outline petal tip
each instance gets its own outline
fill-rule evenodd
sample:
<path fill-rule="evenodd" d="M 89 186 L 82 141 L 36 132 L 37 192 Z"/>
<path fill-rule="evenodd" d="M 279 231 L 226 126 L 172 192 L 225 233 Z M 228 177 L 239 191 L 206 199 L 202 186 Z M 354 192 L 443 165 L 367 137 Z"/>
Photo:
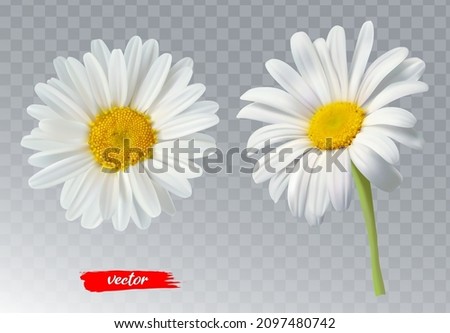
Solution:
<path fill-rule="evenodd" d="M 25 136 L 22 138 L 20 143 L 21 147 L 26 148 L 28 148 L 26 144 L 27 137 L 28 138 L 30 138 L 30 136 L 26 135 L 28 136 Z"/>
<path fill-rule="evenodd" d="M 29 177 L 28 183 L 29 187 L 33 189 L 37 189 L 37 187 L 35 187 L 33 176 L 30 178 Z"/>
<path fill-rule="evenodd" d="M 174 210 L 166 211 L 164 212 L 170 216 L 175 216 L 176 212 L 175 208 Z"/>
<path fill-rule="evenodd" d="M 372 21 L 370 20 L 368 20 L 364 22 L 362 26 L 362 28 L 374 30 L 374 25 Z"/>
<path fill-rule="evenodd" d="M 273 59 L 270 59 L 265 62 L 265 66 L 267 70 L 271 70 L 268 68 L 271 68 L 276 65 L 277 59 L 271 58 Z"/>
<path fill-rule="evenodd" d="M 82 218 L 81 225 L 84 229 L 91 230 L 93 230 L 99 227 L 103 222 L 103 220 L 99 221 L 98 220 L 94 223 L 93 224 L 89 224 L 83 223 L 83 219 Z"/>
<path fill-rule="evenodd" d="M 185 59 L 186 65 L 185 63 L 185 67 L 187 67 L 191 69 L 193 68 L 194 64 L 194 62 L 192 58 L 190 57 L 186 57 Z"/>
<path fill-rule="evenodd" d="M 85 64 L 92 61 L 96 60 L 95 56 L 93 56 L 93 54 L 89 52 L 88 52 L 83 55 L 83 60 Z"/>
<path fill-rule="evenodd" d="M 309 40 L 309 36 L 303 31 L 299 31 L 299 32 L 294 33 L 291 38 L 291 43 L 295 42 L 296 40 L 301 39 L 308 38 Z"/>
<path fill-rule="evenodd" d="M 142 44 L 142 39 L 139 37 L 141 36 L 135 35 L 129 39 L 129 43 L 137 43 L 135 42 Z"/>
<path fill-rule="evenodd" d="M 247 101 L 252 101 L 251 97 L 248 95 L 252 95 L 251 94 L 252 89 L 249 89 L 249 90 L 245 92 L 240 96 L 240 100 Z"/>
<path fill-rule="evenodd" d="M 35 91 L 38 96 L 42 90 L 43 88 L 44 90 L 45 84 L 45 83 L 40 82 L 36 84 L 34 88 Z"/>

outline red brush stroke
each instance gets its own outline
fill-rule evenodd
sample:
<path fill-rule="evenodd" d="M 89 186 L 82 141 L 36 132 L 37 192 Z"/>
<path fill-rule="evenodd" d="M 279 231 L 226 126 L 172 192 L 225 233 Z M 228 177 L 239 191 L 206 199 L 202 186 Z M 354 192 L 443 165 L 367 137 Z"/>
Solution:
<path fill-rule="evenodd" d="M 101 271 L 83 272 L 79 278 L 84 281 L 84 288 L 91 292 L 98 292 L 119 291 L 137 289 L 156 289 L 179 288 L 179 282 L 174 280 L 173 274 L 169 272 L 159 271 L 136 271 L 115 270 Z"/>

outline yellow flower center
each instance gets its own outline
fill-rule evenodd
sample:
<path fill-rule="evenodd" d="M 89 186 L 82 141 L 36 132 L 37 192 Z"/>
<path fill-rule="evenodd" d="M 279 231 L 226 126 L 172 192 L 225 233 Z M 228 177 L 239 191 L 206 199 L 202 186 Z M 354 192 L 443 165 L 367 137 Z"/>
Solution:
<path fill-rule="evenodd" d="M 124 170 L 140 161 L 152 158 L 153 154 L 152 148 L 157 142 L 157 131 L 152 127 L 152 123 L 149 115 L 127 107 L 113 107 L 105 111 L 99 113 L 90 125 L 90 131 L 88 141 L 89 146 L 95 160 L 105 169 L 111 172 L 116 172 L 120 170 Z"/>
<path fill-rule="evenodd" d="M 340 101 L 330 103 L 322 106 L 317 109 L 310 121 L 308 132 L 308 136 L 316 148 L 323 150 L 328 150 L 344 148 L 350 145 L 357 134 L 360 131 L 365 114 L 364 110 L 356 104 L 351 102 Z"/>

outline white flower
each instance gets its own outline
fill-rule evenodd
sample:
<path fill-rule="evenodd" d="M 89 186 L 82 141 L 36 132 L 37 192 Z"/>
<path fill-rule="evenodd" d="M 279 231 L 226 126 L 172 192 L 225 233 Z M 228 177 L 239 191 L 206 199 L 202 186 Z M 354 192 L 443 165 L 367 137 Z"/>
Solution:
<path fill-rule="evenodd" d="M 388 106 L 392 102 L 404 96 L 427 91 L 428 87 L 425 83 L 418 81 L 424 71 L 425 65 L 422 60 L 408 56 L 408 49 L 401 47 L 395 48 L 382 55 L 366 68 L 372 47 L 374 34 L 372 22 L 366 22 L 361 29 L 349 67 L 347 60 L 345 30 L 339 26 L 332 28 L 326 39 L 320 38 L 312 42 L 306 33 L 298 32 L 291 37 L 292 54 L 298 72 L 284 62 L 274 59 L 266 61 L 266 69 L 284 90 L 268 87 L 250 89 L 241 98 L 252 103 L 242 108 L 237 117 L 261 121 L 270 124 L 255 131 L 248 140 L 248 147 L 261 149 L 269 139 L 271 144 L 278 144 L 267 159 L 263 156 L 255 169 L 253 176 L 255 182 L 260 183 L 270 179 L 269 190 L 272 198 L 276 203 L 286 189 L 289 207 L 294 216 L 304 216 L 310 224 L 318 224 L 322 222 L 325 211 L 332 205 L 336 210 L 345 210 L 351 201 L 353 184 L 350 170 L 352 164 L 373 184 L 384 191 L 392 191 L 402 182 L 401 174 L 394 166 L 399 160 L 399 151 L 394 141 L 416 149 L 421 148 L 423 142 L 419 133 L 413 129 L 417 119 L 409 112 L 401 108 Z M 303 167 L 297 167 L 294 172 L 288 172 L 286 168 L 296 160 L 320 172 L 309 172 Z M 344 170 L 336 163 L 326 167 L 328 157 L 335 153 Z M 286 154 L 279 155 L 283 148 Z"/>
<path fill-rule="evenodd" d="M 61 206 L 67 210 L 66 217 L 70 221 L 81 217 L 81 225 L 86 228 L 95 228 L 105 220 L 111 219 L 115 230 L 125 230 L 131 218 L 139 228 L 147 228 L 153 218 L 159 216 L 162 211 L 173 214 L 175 209 L 169 192 L 181 197 L 190 197 L 192 189 L 188 179 L 200 176 L 203 170 L 197 165 L 188 169 L 175 167 L 194 163 L 186 156 L 167 153 L 178 138 L 181 147 L 192 139 L 195 148 L 206 149 L 215 146 L 214 138 L 197 132 L 218 124 L 218 104 L 212 101 L 197 101 L 206 89 L 202 84 L 189 84 L 192 74 L 193 61 L 189 58 L 183 58 L 171 67 L 172 58 L 170 54 L 159 55 L 158 41 L 150 40 L 143 43 L 139 37 L 132 37 L 124 52 L 118 49 L 110 51 L 102 40 L 93 40 L 91 52 L 84 55 L 84 64 L 73 58 L 55 58 L 54 65 L 58 77 L 36 85 L 35 91 L 45 105 L 30 105 L 27 112 L 39 121 L 39 127 L 23 138 L 22 146 L 39 151 L 29 158 L 29 164 L 43 169 L 30 178 L 29 185 L 33 188 L 46 188 L 64 183 L 61 194 Z"/>

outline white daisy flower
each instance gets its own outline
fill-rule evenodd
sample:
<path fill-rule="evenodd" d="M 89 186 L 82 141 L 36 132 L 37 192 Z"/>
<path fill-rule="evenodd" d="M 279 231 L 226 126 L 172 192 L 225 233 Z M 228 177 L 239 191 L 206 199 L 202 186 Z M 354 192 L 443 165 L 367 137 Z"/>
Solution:
<path fill-rule="evenodd" d="M 408 50 L 403 47 L 392 49 L 376 59 L 371 65 L 367 66 L 374 38 L 373 24 L 367 21 L 361 28 L 351 61 L 348 66 L 345 31 L 342 27 L 336 26 L 331 29 L 326 39 L 320 38 L 312 42 L 306 33 L 298 32 L 291 37 L 291 50 L 297 70 L 280 60 L 272 59 L 266 62 L 267 70 L 283 89 L 264 87 L 250 89 L 240 98 L 253 103 L 243 107 L 237 117 L 260 121 L 271 124 L 256 130 L 248 140 L 248 147 L 259 149 L 270 143 L 279 145 L 259 160 L 253 174 L 254 182 L 259 183 L 270 180 L 269 193 L 276 203 L 286 190 L 289 208 L 294 216 L 304 217 L 311 225 L 320 224 L 327 209 L 331 206 L 337 210 L 348 209 L 352 196 L 352 170 L 366 216 L 374 225 L 373 212 L 371 208 L 370 183 L 385 191 L 390 191 L 398 187 L 402 180 L 402 176 L 394 165 L 399 162 L 399 151 L 395 142 L 417 149 L 422 147 L 423 141 L 420 134 L 413 128 L 417 119 L 408 111 L 388 104 L 404 96 L 427 91 L 427 84 L 418 81 L 425 69 L 425 63 L 420 59 L 408 56 Z M 294 163 L 299 166 L 291 173 L 287 168 Z M 376 232 L 374 240 L 370 234 L 372 244 L 376 250 Z M 332 156 L 340 162 L 329 165 Z M 318 173 L 305 169 L 306 165 Z"/>
<path fill-rule="evenodd" d="M 170 147 L 185 146 L 191 141 L 191 146 L 197 149 L 195 157 L 200 157 L 206 149 L 216 147 L 212 137 L 198 132 L 218 124 L 217 103 L 212 101 L 197 101 L 206 90 L 203 84 L 189 84 L 193 73 L 193 61 L 189 58 L 182 59 L 172 66 L 172 56 L 166 53 L 160 55 L 157 41 L 149 40 L 144 43 L 136 35 L 127 44 L 124 53 L 118 49 L 110 51 L 102 40 L 93 40 L 91 52 L 84 54 L 84 64 L 75 59 L 58 57 L 54 61 L 57 77 L 36 85 L 35 91 L 45 105 L 30 105 L 26 111 L 39 121 L 39 126 L 22 139 L 22 146 L 39 151 L 29 158 L 29 164 L 43 169 L 30 178 L 29 185 L 36 189 L 48 188 L 63 183 L 60 201 L 66 212 L 66 218 L 71 221 L 81 217 L 81 225 L 86 228 L 94 228 L 110 218 L 115 229 L 124 230 L 132 219 L 138 228 L 147 228 L 153 218 L 159 216 L 162 211 L 173 215 L 175 209 L 169 192 L 183 198 L 190 196 L 192 190 L 188 179 L 200 176 L 203 172 L 199 165 L 193 163 L 186 154 L 171 154 Z"/>
<path fill-rule="evenodd" d="M 254 132 L 248 140 L 248 147 L 260 149 L 268 142 L 282 144 L 269 154 L 274 172 L 264 166 L 265 156 L 260 159 L 253 176 L 255 182 L 260 183 L 270 179 L 269 192 L 276 203 L 286 189 L 290 210 L 294 216 L 305 216 L 309 223 L 316 224 L 321 222 L 327 208 L 331 205 L 338 210 L 345 210 L 349 205 L 352 193 L 350 166 L 352 162 L 370 182 L 383 190 L 390 191 L 398 187 L 402 179 L 400 174 L 394 166 L 399 160 L 399 151 L 394 140 L 412 148 L 421 148 L 422 140 L 418 132 L 412 128 L 417 121 L 409 111 L 387 105 L 404 96 L 426 91 L 429 86 L 418 80 L 424 72 L 425 63 L 417 58 L 408 58 L 408 49 L 401 47 L 391 50 L 379 57 L 366 69 L 373 42 L 374 30 L 371 22 L 366 22 L 362 27 L 349 69 L 347 64 L 345 31 L 340 25 L 332 28 L 326 40 L 321 38 L 312 42 L 306 33 L 300 31 L 291 37 L 292 52 L 297 71 L 281 60 L 273 59 L 266 62 L 266 68 L 284 90 L 270 87 L 252 88 L 241 96 L 242 100 L 254 102 L 242 108 L 237 117 L 271 123 Z M 323 166 L 322 171 L 315 173 L 304 172 L 304 168 L 297 168 L 296 172 L 286 173 L 286 168 L 295 160 L 312 151 L 316 154 L 311 154 L 309 166 Z M 327 172 L 325 151 L 334 150 L 345 170 L 335 167 Z M 284 148 L 290 148 L 282 160 L 276 153 Z"/>

